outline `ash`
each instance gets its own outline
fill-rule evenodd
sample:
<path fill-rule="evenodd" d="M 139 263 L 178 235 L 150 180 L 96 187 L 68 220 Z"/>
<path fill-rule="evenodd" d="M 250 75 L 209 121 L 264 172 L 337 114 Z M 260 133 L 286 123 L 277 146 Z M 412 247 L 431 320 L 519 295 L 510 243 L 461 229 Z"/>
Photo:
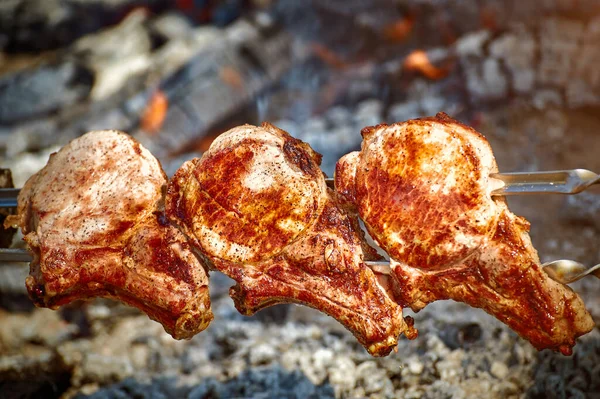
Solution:
<path fill-rule="evenodd" d="M 45 164 L 52 151 L 88 130 L 113 128 L 130 132 L 157 156 L 170 176 L 187 159 L 201 155 L 216 135 L 232 126 L 267 120 L 307 142 L 323 155 L 323 171 L 331 176 L 338 157 L 360 147 L 362 127 L 445 112 L 483 133 L 491 144 L 502 172 L 584 168 L 599 172 L 600 46 L 600 11 L 596 1 L 547 0 L 543 2 L 476 0 L 376 0 L 368 7 L 361 1 L 264 1 L 221 1 L 209 14 L 173 8 L 175 2 L 126 0 L 58 0 L 46 1 L 12 0 L 0 3 L 0 164 L 11 169 L 17 188 Z M 570 358 L 547 350 L 539 352 L 505 326 L 482 311 L 455 302 L 436 302 L 414 316 L 420 336 L 412 342 L 401 338 L 397 352 L 385 358 L 372 358 L 340 324 L 311 308 L 281 304 L 249 317 L 239 316 L 227 294 L 232 281 L 217 273 L 211 274 L 210 289 L 215 319 L 208 329 L 188 341 L 174 341 L 160 326 L 136 310 L 105 299 L 71 304 L 56 311 L 34 308 L 25 293 L 24 280 L 29 268 L 23 264 L 0 264 L 0 397 L 5 398 L 330 398 L 575 398 L 600 397 L 600 333 L 597 328 L 579 340 Z M 596 186 L 579 195 L 508 198 L 512 210 L 532 222 L 531 237 L 542 261 L 567 258 L 593 265 L 600 262 L 600 192 Z M 570 286 L 582 296 L 595 320 L 600 320 L 599 282 L 590 277 Z M 167 97 L 169 108 L 164 119 L 144 118 L 158 93 Z M 423 51 L 431 65 L 424 69 L 407 62 L 414 50 Z M 198 15 L 213 16 L 199 24 Z M 17 235 L 12 245 L 24 245 Z"/>
<path fill-rule="evenodd" d="M 285 311 L 267 310 L 260 316 L 250 318 L 239 316 L 223 290 L 219 295 L 217 286 L 213 291 L 215 320 L 208 329 L 189 341 L 175 341 L 157 324 L 132 309 L 107 301 L 97 300 L 84 305 L 71 306 L 58 312 L 40 309 L 27 313 L 3 312 L 0 333 L 3 357 L 0 366 L 3 397 L 15 397 L 114 398 L 226 398 L 395 397 L 416 398 L 525 397 L 540 398 L 585 397 L 599 390 L 597 360 L 600 355 L 600 336 L 596 330 L 581 339 L 570 358 L 547 351 L 539 353 L 502 324 L 484 313 L 456 303 L 439 301 L 415 316 L 421 335 L 414 341 L 401 340 L 397 352 L 386 358 L 373 358 L 357 344 L 353 337 L 333 320 L 313 310 L 289 305 Z M 228 283 L 224 277 L 215 284 Z"/>

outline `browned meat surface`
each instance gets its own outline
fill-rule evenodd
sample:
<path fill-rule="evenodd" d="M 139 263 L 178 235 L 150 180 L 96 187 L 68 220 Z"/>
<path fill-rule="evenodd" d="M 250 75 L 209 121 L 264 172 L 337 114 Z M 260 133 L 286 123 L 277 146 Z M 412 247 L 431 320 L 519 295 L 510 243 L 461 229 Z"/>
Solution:
<path fill-rule="evenodd" d="M 166 213 L 189 237 L 193 237 L 208 266 L 226 274 L 239 283 L 229 291 L 239 311 L 244 314 L 251 314 L 265 307 L 283 302 L 301 303 L 323 311 L 344 324 L 373 355 L 387 355 L 396 345 L 398 336 L 403 332 L 412 338 L 417 332 L 403 320 L 401 307 L 389 299 L 373 273 L 362 261 L 378 257 L 373 249 L 364 244 L 362 233 L 356 230 L 357 225 L 340 206 L 334 192 L 327 188 L 320 167 L 320 156 L 307 145 L 269 124 L 259 127 L 247 125 L 235 128 L 217 138 L 203 157 L 185 163 L 170 182 L 166 202 Z"/>
<path fill-rule="evenodd" d="M 164 195 L 167 179 L 158 161 L 144 148 L 126 134 L 114 131 L 95 131 L 74 140 L 52 156 L 46 166 L 27 181 L 18 198 L 18 215 L 8 222 L 20 225 L 26 241 L 34 255 L 26 285 L 30 296 L 37 306 L 55 308 L 75 300 L 102 297 L 118 299 L 145 312 L 151 318 L 161 323 L 167 332 L 177 339 L 188 338 L 205 329 L 213 318 L 208 295 L 208 278 L 205 270 L 193 253 L 187 240 L 178 229 L 170 225 L 164 215 Z"/>
<path fill-rule="evenodd" d="M 341 159 L 336 169 L 336 187 L 345 200 L 354 204 L 372 236 L 390 256 L 393 275 L 397 280 L 395 295 L 397 302 L 416 311 L 435 300 L 452 299 L 483 309 L 508 325 L 539 349 L 550 348 L 569 355 L 577 337 L 590 331 L 594 324 L 580 297 L 568 287 L 553 281 L 542 271 L 539 259 L 528 235 L 529 222 L 511 213 L 502 197 L 492 197 L 490 193 L 500 183 L 488 176 L 498 169 L 490 146 L 482 135 L 440 113 L 437 117 L 414 120 L 389 126 L 381 125 L 364 129 L 362 149 Z"/>

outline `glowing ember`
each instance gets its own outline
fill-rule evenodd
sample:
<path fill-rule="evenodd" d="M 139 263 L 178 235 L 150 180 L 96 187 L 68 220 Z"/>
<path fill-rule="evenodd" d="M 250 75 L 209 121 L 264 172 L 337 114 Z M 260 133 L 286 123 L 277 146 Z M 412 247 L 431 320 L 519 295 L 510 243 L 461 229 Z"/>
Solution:
<path fill-rule="evenodd" d="M 141 119 L 141 126 L 144 131 L 150 133 L 158 133 L 162 127 L 166 116 L 169 104 L 166 95 L 158 89 L 152 96 L 149 101 Z"/>
<path fill-rule="evenodd" d="M 433 80 L 438 80 L 446 77 L 449 73 L 449 67 L 440 68 L 433 65 L 430 61 L 425 51 L 419 50 L 415 50 L 405 58 L 403 66 L 405 71 L 413 71 L 421 74 L 427 78 Z"/>

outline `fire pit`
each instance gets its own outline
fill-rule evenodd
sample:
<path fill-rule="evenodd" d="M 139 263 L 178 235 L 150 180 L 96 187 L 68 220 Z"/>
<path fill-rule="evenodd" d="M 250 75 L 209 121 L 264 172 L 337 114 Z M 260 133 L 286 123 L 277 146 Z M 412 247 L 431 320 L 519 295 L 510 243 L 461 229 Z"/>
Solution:
<path fill-rule="evenodd" d="M 600 7 L 596 1 L 495 2 L 490 0 L 264 1 L 140 1 L 132 0 L 54 1 L 10 0 L 0 4 L 0 158 L 18 188 L 47 162 L 50 153 L 91 129 L 120 129 L 133 135 L 159 159 L 170 177 L 185 160 L 200 156 L 220 133 L 238 124 L 268 121 L 309 144 L 323 155 L 322 170 L 331 177 L 338 158 L 360 147 L 362 128 L 444 112 L 483 133 L 491 144 L 502 172 L 584 168 L 599 172 L 600 46 Z M 272 306 L 251 317 L 239 315 L 227 293 L 233 281 L 218 273 L 210 273 L 210 294 L 215 318 L 209 328 L 188 341 L 176 341 L 139 311 L 109 300 L 74 303 L 55 311 L 35 308 L 24 290 L 28 264 L 0 264 L 0 396 L 9 398 L 60 397 L 66 398 L 149 397 L 227 398 L 382 397 L 426 398 L 587 397 L 600 391 L 600 335 L 597 329 L 579 339 L 570 358 L 550 351 L 539 352 L 504 325 L 481 310 L 450 301 L 435 302 L 413 316 L 420 332 L 416 341 L 401 339 L 396 353 L 384 358 L 372 358 L 338 322 L 312 309 L 293 305 Z M 600 262 L 600 190 L 596 187 L 575 196 L 510 197 L 511 210 L 531 221 L 531 238 L 543 261 L 569 258 L 589 265 Z M 600 303 L 596 280 L 590 277 L 570 286 L 581 295 L 596 321 L 600 316 Z M 11 245 L 23 247 L 19 235 Z"/>

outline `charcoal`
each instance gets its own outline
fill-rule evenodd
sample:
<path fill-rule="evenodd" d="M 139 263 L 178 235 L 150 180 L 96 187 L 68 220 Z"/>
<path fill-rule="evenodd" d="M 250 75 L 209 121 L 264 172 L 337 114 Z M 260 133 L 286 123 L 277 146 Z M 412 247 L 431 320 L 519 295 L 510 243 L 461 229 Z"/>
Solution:
<path fill-rule="evenodd" d="M 438 98 L 453 98 L 453 102 L 457 100 L 465 106 L 475 106 L 480 108 L 486 105 L 496 106 L 516 98 L 526 99 L 537 108 L 546 110 L 558 107 L 578 109 L 582 107 L 600 107 L 600 74 L 590 66 L 596 64 L 600 49 L 597 39 L 596 18 L 587 25 L 581 21 L 557 17 L 549 17 L 532 24 L 516 23 L 494 37 L 489 30 L 474 31 L 463 35 L 454 45 L 451 52 L 456 58 L 454 67 L 450 68 L 448 76 L 438 82 L 428 82 L 428 87 L 436 92 Z M 414 79 L 407 83 L 400 80 L 412 99 L 417 86 L 421 84 L 422 79 Z M 433 110 L 446 108 L 450 105 L 440 102 L 424 106 L 425 114 L 431 114 Z M 404 103 L 395 103 L 395 109 L 411 109 L 410 98 Z M 569 61 L 576 58 L 580 61 L 574 64 Z"/>
<path fill-rule="evenodd" d="M 187 397 L 191 399 L 222 398 L 242 397 L 247 398 L 266 399 L 287 398 L 291 399 L 310 398 L 334 398 L 333 390 L 330 385 L 315 386 L 304 376 L 299 371 L 288 372 L 279 367 L 268 369 L 249 370 L 233 380 L 222 383 L 210 380 L 193 389 Z"/>
<path fill-rule="evenodd" d="M 516 29 L 516 32 L 507 32 L 490 44 L 490 54 L 503 62 L 512 77 L 512 90 L 517 93 L 528 93 L 533 89 L 535 82 L 535 75 L 533 66 L 537 49 L 537 43 L 531 34 L 521 29 Z"/>
<path fill-rule="evenodd" d="M 292 60 L 290 52 L 290 38 L 283 32 L 276 32 L 262 38 L 262 46 L 253 46 L 251 41 L 245 42 L 241 45 L 208 50 L 196 56 L 185 66 L 163 81 L 160 89 L 169 99 L 169 109 L 159 136 L 150 141 L 143 131 L 133 131 L 159 159 L 176 153 L 195 141 L 201 139 L 203 134 L 244 106 L 252 102 L 256 95 L 265 90 L 288 69 Z M 261 60 L 261 65 L 256 65 L 255 59 Z"/>
<path fill-rule="evenodd" d="M 150 66 L 150 56 L 152 43 L 149 30 L 144 26 L 147 19 L 145 10 L 137 10 L 132 12 L 118 25 L 110 29 L 83 37 L 73 44 L 71 56 L 88 66 L 93 72 L 95 78 L 91 98 L 101 100 L 119 91 L 129 79 L 137 75 L 145 73 Z"/>
<path fill-rule="evenodd" d="M 595 364 L 593 358 L 600 353 L 600 345 L 598 339 L 589 337 L 580 343 L 581 347 L 570 357 L 557 358 L 546 352 L 541 352 L 538 356 L 538 362 L 535 378 L 536 382 L 527 393 L 528 397 L 533 398 L 559 398 L 586 397 L 590 394 L 597 393 L 593 375 Z"/>
<path fill-rule="evenodd" d="M 291 399 L 310 398 L 334 398 L 333 389 L 328 384 L 316 386 L 298 371 L 289 372 L 278 366 L 248 371 L 233 379 L 223 382 L 210 378 L 193 387 L 177 386 L 172 379 L 154 379 L 148 383 L 138 381 L 132 378 L 128 378 L 118 383 L 103 388 L 90 395 L 78 394 L 75 398 L 101 399 L 108 398 L 141 398 L 156 399 L 176 397 L 186 397 L 190 399 L 223 398 L 242 398 L 254 399 L 287 398 Z"/>
<path fill-rule="evenodd" d="M 74 104 L 85 99 L 90 92 L 93 82 L 93 74 L 84 66 L 75 62 L 66 62 L 53 65 L 46 65 L 33 69 L 15 73 L 4 77 L 0 79 L 0 124 L 10 124 L 35 118 Z"/>
<path fill-rule="evenodd" d="M 70 375 L 67 373 L 50 373 L 52 374 L 41 373 L 34 378 L 24 381 L 22 380 L 14 381 L 7 379 L 0 381 L 0 391 L 3 399 L 27 399 L 50 398 L 59 398 L 68 388 Z"/>
<path fill-rule="evenodd" d="M 7 356 L 2 358 L 0 364 L 0 380 L 5 381 L 25 381 L 35 379 L 43 379 L 45 374 L 57 373 L 61 374 L 67 371 L 55 354 L 51 351 L 47 350 L 39 350 L 34 353 L 29 353 L 28 356 L 20 355 Z"/>
<path fill-rule="evenodd" d="M 566 391 L 564 381 L 559 375 L 553 375 L 551 374 L 545 378 L 543 386 L 544 397 L 548 398 L 548 397 L 552 398 L 563 399 L 568 397 Z"/>
<path fill-rule="evenodd" d="M 361 1 L 330 0 L 324 1 L 316 0 L 300 3 L 290 0 L 281 0 L 276 3 L 273 11 L 276 18 L 295 33 L 308 41 L 319 41 L 347 56 L 368 55 L 375 58 L 405 52 L 409 48 L 420 48 L 447 45 L 465 34 L 486 28 L 501 31 L 513 26 L 517 23 L 530 23 L 542 15 L 558 15 L 587 22 L 600 12 L 600 5 L 592 0 L 572 2 L 567 0 L 549 0 L 533 3 L 516 0 L 507 1 L 500 4 L 494 0 L 413 0 L 393 1 L 379 0 L 366 3 Z M 390 38 L 386 36 L 386 28 L 405 18 L 412 18 L 414 23 L 410 34 Z M 336 21 L 333 25 L 328 21 Z"/>
<path fill-rule="evenodd" d="M 6 130 L 19 136 L 20 147 L 10 151 L 34 150 L 53 144 L 66 142 L 90 130 L 112 128 L 124 130 L 139 137 L 161 160 L 201 137 L 204 132 L 252 101 L 256 95 L 270 86 L 290 65 L 290 39 L 284 32 L 271 30 L 268 23 L 256 21 L 234 24 L 227 28 L 230 35 L 223 35 L 211 28 L 198 28 L 189 36 L 177 39 L 159 48 L 152 47 L 152 27 L 147 26 L 144 12 L 133 12 L 117 26 L 93 35 L 89 35 L 74 43 L 62 64 L 77 69 L 57 69 L 67 76 L 56 76 L 57 72 L 46 67 L 32 69 L 12 91 L 4 90 L 0 103 L 0 123 L 20 123 Z M 163 142 L 156 146 L 149 141 L 138 125 L 147 103 L 156 89 L 156 78 L 164 80 L 159 89 L 166 94 L 170 106 L 161 137 Z M 14 102 L 15 94 L 33 94 L 22 87 L 30 75 L 40 76 L 34 100 Z M 81 67 L 85 71 L 92 71 L 93 81 L 86 81 L 85 91 L 74 91 L 76 72 L 81 72 Z M 207 99 L 205 93 L 210 87 L 216 91 Z M 59 89 L 50 91 L 43 84 Z M 180 68 L 195 55 L 195 60 Z M 257 67 L 256 59 L 265 63 Z M 116 44 L 119 51 L 109 49 Z M 9 139 L 8 146 L 16 147 Z M 89 97 L 90 102 L 81 102 Z M 252 40 L 261 41 L 253 45 Z"/>
<path fill-rule="evenodd" d="M 144 399 L 165 399 L 177 397 L 184 397 L 186 390 L 176 387 L 172 380 L 166 379 L 154 379 L 149 382 L 141 382 L 131 378 L 127 378 L 122 381 L 113 385 L 108 386 L 88 395 L 81 393 L 74 396 L 74 399 L 81 399 L 85 398 L 92 399 L 127 399 L 131 398 Z"/>
<path fill-rule="evenodd" d="M 94 32 L 101 28 L 115 23 L 125 15 L 127 11 L 138 6 L 144 6 L 151 10 L 159 10 L 166 7 L 169 2 L 165 0 L 92 0 L 88 1 L 74 0 L 3 0 L 0 4 L 0 47 L 9 52 L 36 52 L 63 47 L 70 44 L 78 38 L 88 33 Z"/>
<path fill-rule="evenodd" d="M 464 348 L 469 348 L 478 342 L 482 337 L 482 329 L 477 323 L 468 323 L 467 324 L 457 325 L 449 325 L 445 326 L 440 335 L 443 342 L 451 349 Z"/>

